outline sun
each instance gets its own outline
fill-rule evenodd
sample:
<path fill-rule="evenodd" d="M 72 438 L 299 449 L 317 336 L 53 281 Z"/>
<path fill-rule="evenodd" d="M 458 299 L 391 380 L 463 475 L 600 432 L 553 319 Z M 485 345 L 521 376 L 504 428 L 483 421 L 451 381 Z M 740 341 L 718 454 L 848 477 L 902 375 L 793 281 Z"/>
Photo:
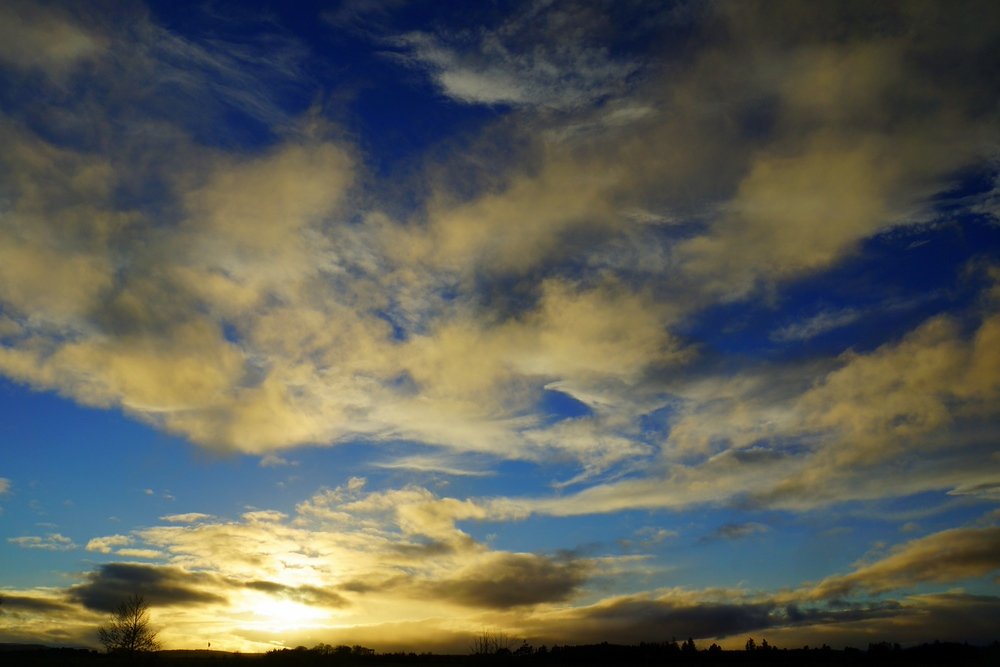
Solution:
<path fill-rule="evenodd" d="M 250 622 L 259 629 L 282 632 L 311 628 L 316 626 L 328 618 L 328 614 L 325 610 L 300 603 L 292 600 L 275 598 L 264 594 L 250 593 L 244 608 L 252 618 Z"/>

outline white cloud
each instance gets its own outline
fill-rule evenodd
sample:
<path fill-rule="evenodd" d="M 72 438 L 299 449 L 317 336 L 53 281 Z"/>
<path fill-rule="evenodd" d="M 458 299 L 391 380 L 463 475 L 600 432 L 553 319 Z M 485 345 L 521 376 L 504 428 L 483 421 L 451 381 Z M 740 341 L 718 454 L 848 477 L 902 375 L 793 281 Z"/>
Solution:
<path fill-rule="evenodd" d="M 300 465 L 298 461 L 287 459 L 276 454 L 267 454 L 260 459 L 259 464 L 260 467 L 274 467 L 295 466 Z"/>
<path fill-rule="evenodd" d="M 372 465 L 381 468 L 395 470 L 408 470 L 418 472 L 440 473 L 453 476 L 465 477 L 466 476 L 475 477 L 492 476 L 494 472 L 460 467 L 447 457 L 439 455 L 435 456 L 427 455 L 411 455 L 387 461 L 377 462 Z"/>
<path fill-rule="evenodd" d="M 654 526 L 647 526 L 636 531 L 635 534 L 641 546 L 648 547 L 663 543 L 665 540 L 678 537 L 680 533 L 678 531 Z"/>
<path fill-rule="evenodd" d="M 212 518 L 212 516 L 207 514 L 195 512 L 167 515 L 159 518 L 161 520 L 170 523 L 195 523 L 207 520 Z"/>
<path fill-rule="evenodd" d="M 160 551 L 151 549 L 122 548 L 117 550 L 116 554 L 123 557 L 147 559 L 159 559 L 165 557 L 164 553 Z"/>
<path fill-rule="evenodd" d="M 282 521 L 288 518 L 287 515 L 281 512 L 272 510 L 259 510 L 257 511 L 250 511 L 241 515 L 241 518 L 245 521 L 253 523 L 254 522 L 275 522 Z"/>
<path fill-rule="evenodd" d="M 586 5 L 560 7 L 534 3 L 526 4 L 496 27 L 460 34 L 413 32 L 397 36 L 391 43 L 404 50 L 403 61 L 426 70 L 446 95 L 461 102 L 561 109 L 578 109 L 608 96 L 626 92 L 629 78 L 640 70 L 642 64 L 626 56 L 613 54 L 611 47 L 602 43 L 603 19 L 599 11 L 589 11 Z"/>
<path fill-rule="evenodd" d="M 795 342 L 806 341 L 830 331 L 850 325 L 861 317 L 861 313 L 857 309 L 851 308 L 822 311 L 801 321 L 788 324 L 772 332 L 769 337 L 776 342 Z"/>
<path fill-rule="evenodd" d="M 43 550 L 50 551 L 67 551 L 76 549 L 77 545 L 69 538 L 57 533 L 51 533 L 44 536 L 25 536 L 8 538 L 8 542 L 22 548 Z"/>
<path fill-rule="evenodd" d="M 107 554 L 117 547 L 127 546 L 132 540 L 128 536 L 122 535 L 114 535 L 90 539 L 85 547 L 87 551 L 95 551 L 103 554 Z"/>

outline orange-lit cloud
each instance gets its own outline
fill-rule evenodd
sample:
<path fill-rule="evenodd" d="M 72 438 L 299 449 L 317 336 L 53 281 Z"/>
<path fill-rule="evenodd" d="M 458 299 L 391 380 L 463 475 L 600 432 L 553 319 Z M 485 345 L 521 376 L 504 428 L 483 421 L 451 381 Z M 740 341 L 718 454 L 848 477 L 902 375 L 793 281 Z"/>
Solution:
<path fill-rule="evenodd" d="M 873 563 L 860 566 L 857 570 L 847 575 L 830 577 L 819 583 L 810 593 L 817 598 L 839 598 L 861 591 L 877 594 L 906 588 L 922 582 L 937 582 L 948 583 L 987 575 L 1000 569 L 1000 528 L 994 526 L 985 528 L 959 528 L 940 532 L 901 545 L 888 556 Z"/>
<path fill-rule="evenodd" d="M 82 642 L 94 631 L 85 627 L 135 590 L 146 597 L 169 645 L 209 641 L 223 649 L 260 650 L 271 641 L 292 642 L 334 636 L 388 650 L 410 645 L 462 651 L 484 624 L 537 643 L 585 642 L 597 635 L 619 642 L 648 641 L 664 628 L 701 640 L 744 637 L 748 633 L 791 639 L 813 632 L 829 637 L 853 637 L 861 623 L 870 622 L 917 637 L 919 614 L 954 613 L 963 600 L 982 606 L 996 603 L 994 598 L 906 594 L 914 585 L 933 582 L 952 583 L 990 576 L 997 568 L 997 528 L 992 525 L 945 530 L 902 544 L 877 560 L 859 563 L 852 572 L 779 593 L 735 588 L 674 588 L 627 595 L 610 595 L 591 585 L 598 574 L 614 579 L 642 569 L 641 559 L 597 559 L 500 551 L 477 542 L 454 526 L 455 519 L 486 516 L 480 508 L 416 488 L 369 493 L 360 480 L 328 490 L 302 503 L 295 518 L 261 510 L 234 521 L 211 521 L 140 529 L 131 533 L 128 541 L 158 547 L 159 563 L 112 562 L 101 565 L 64 590 L 6 591 L 4 604 L 15 615 L 10 637 L 31 627 L 36 634 L 60 625 Z M 764 529 L 750 524 L 720 529 L 714 539 L 744 537 Z M 280 622 L 268 614 L 282 608 L 289 616 Z M 903 596 L 873 601 L 864 597 L 877 594 Z M 104 538 L 109 548 L 125 541 Z M 423 621 L 411 620 L 417 608 Z"/>

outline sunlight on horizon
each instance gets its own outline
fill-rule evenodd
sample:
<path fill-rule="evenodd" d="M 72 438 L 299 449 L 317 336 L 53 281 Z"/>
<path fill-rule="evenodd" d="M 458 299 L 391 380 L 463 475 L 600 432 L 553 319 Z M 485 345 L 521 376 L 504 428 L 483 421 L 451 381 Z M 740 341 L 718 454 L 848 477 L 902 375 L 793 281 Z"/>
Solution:
<path fill-rule="evenodd" d="M 251 614 L 252 620 L 248 623 L 248 627 L 265 630 L 276 633 L 307 630 L 321 627 L 320 622 L 330 619 L 331 615 L 323 610 L 290 600 L 277 600 L 272 596 L 248 591 L 245 599 L 233 605 L 238 614 L 245 612 Z"/>

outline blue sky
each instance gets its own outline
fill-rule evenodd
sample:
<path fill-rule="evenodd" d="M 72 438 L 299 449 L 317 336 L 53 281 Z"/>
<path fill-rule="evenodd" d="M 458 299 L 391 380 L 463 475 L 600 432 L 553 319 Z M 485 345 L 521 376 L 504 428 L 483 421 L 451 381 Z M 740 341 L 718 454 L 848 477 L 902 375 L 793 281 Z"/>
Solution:
<path fill-rule="evenodd" d="M 96 645 L 96 627 L 124 596 L 145 594 L 164 645 L 253 651 L 318 642 L 465 653 L 484 628 L 538 644 L 658 641 L 680 636 L 739 648 L 750 635 L 783 646 L 994 640 L 1000 607 L 1000 421 L 1000 213 L 998 207 L 997 11 L 991 3 L 519 2 L 450 3 L 361 0 L 306 3 L 5 3 L 0 10 L 0 477 L 0 641 Z"/>

